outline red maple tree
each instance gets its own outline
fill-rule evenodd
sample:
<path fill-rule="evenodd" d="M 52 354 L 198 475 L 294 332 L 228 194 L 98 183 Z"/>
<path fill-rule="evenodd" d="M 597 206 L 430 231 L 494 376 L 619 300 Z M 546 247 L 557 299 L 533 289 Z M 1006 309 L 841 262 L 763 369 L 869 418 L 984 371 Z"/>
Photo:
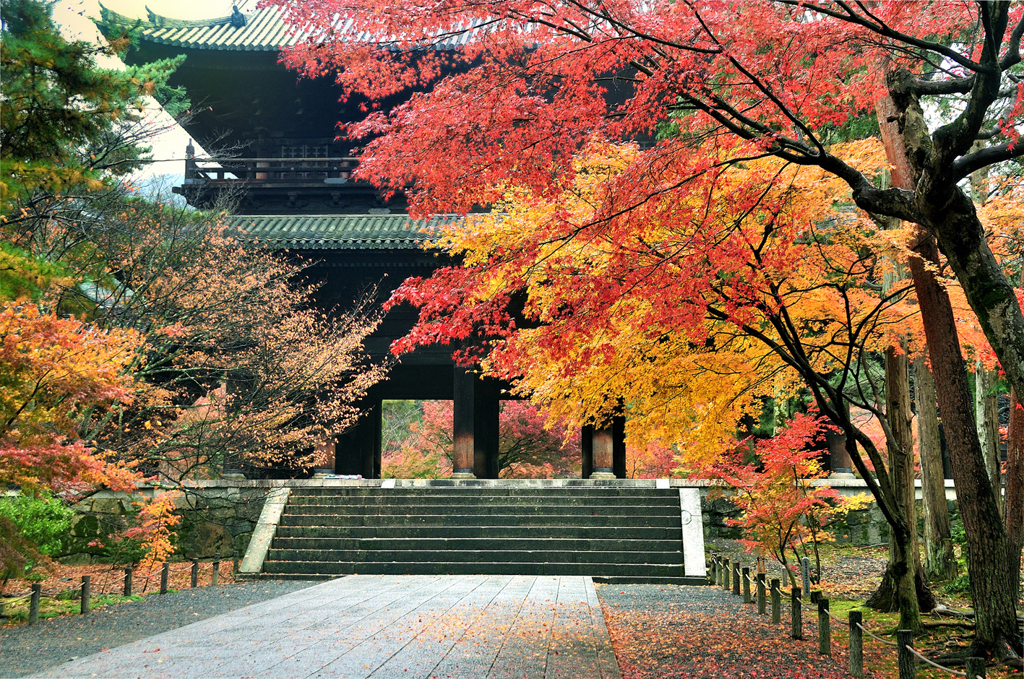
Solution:
<path fill-rule="evenodd" d="M 652 143 L 620 174 L 592 219 L 597 223 L 630 214 L 641 220 L 653 197 L 668 197 L 725 168 L 769 155 L 789 164 L 817 167 L 845 181 L 857 206 L 873 214 L 921 225 L 905 244 L 924 323 L 967 533 L 973 598 L 979 617 L 974 651 L 1013 656 L 1020 638 L 1015 624 L 1016 578 L 1020 565 L 1019 515 L 1001 520 L 981 455 L 950 301 L 934 275 L 941 247 L 1016 393 L 1024 390 L 1024 316 L 1002 264 L 993 254 L 974 205 L 958 183 L 974 171 L 1024 155 L 1017 133 L 1024 107 L 1018 78 L 1024 7 L 1006 2 L 929 3 L 780 0 L 771 4 L 717 0 L 673 2 L 604 1 L 599 3 L 523 1 L 401 3 L 390 0 L 276 0 L 291 23 L 303 27 L 311 39 L 286 53 L 284 60 L 312 77 L 332 72 L 347 90 L 377 99 L 411 87 L 418 91 L 392 111 L 373 110 L 349 132 L 367 139 L 359 175 L 387 188 L 411 190 L 414 213 L 463 211 L 497 202 L 512 183 L 544 199 L 574 182 L 576 151 L 596 139 L 649 139 Z M 885 188 L 831 151 L 834 142 L 872 127 L 877 105 L 894 172 L 893 187 Z M 896 536 L 906 535 L 912 527 L 879 495 Z M 921 101 L 930 98 L 949 105 L 946 117 L 926 120 Z M 745 270 L 722 257 L 720 276 L 738 276 Z M 742 320 L 748 309 L 737 303 L 724 311 L 725 320 Z M 832 394 L 815 393 L 823 413 L 829 412 Z M 586 299 L 607 302 L 599 287 Z M 847 437 L 856 462 L 857 436 Z M 485 330 L 492 318 L 480 317 L 477 324 Z"/>

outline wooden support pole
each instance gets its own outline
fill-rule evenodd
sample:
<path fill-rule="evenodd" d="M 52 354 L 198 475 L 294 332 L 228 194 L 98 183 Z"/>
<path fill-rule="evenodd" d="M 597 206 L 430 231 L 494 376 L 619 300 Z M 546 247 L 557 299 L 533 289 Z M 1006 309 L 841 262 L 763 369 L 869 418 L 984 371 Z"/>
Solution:
<path fill-rule="evenodd" d="M 581 431 L 581 455 L 582 459 L 581 468 L 581 478 L 585 479 L 589 479 L 594 470 L 593 449 L 593 438 L 594 428 L 592 424 L 587 424 L 582 426 Z"/>
<path fill-rule="evenodd" d="M 750 580 L 750 571 L 749 567 L 743 567 L 741 572 L 743 583 L 743 600 L 746 605 L 752 603 Z"/>
<path fill-rule="evenodd" d="M 476 375 L 462 366 L 454 365 L 453 430 L 453 479 L 475 479 L 474 469 L 475 455 L 474 431 L 475 427 L 475 397 Z"/>
<path fill-rule="evenodd" d="M 623 479 L 627 477 L 626 447 L 625 433 L 626 423 L 626 416 L 622 414 L 623 410 L 621 400 L 617 413 L 612 419 L 611 425 L 612 435 L 612 471 L 616 478 Z"/>
<path fill-rule="evenodd" d="M 198 585 L 198 577 L 199 563 L 198 559 L 192 559 L 191 568 L 191 581 L 190 585 L 194 590 Z"/>
<path fill-rule="evenodd" d="M 729 591 L 731 588 L 731 562 L 727 557 L 724 561 L 723 577 L 723 581 L 722 585 L 724 590 Z"/>
<path fill-rule="evenodd" d="M 716 570 L 717 568 L 717 555 L 712 554 L 710 561 L 710 567 L 708 571 L 708 576 L 709 584 L 715 584 L 717 576 Z"/>
<path fill-rule="evenodd" d="M 831 635 L 829 611 L 829 599 L 819 595 L 817 603 L 818 605 L 818 648 L 819 654 L 824 655 L 831 656 Z"/>
<path fill-rule="evenodd" d="M 129 564 L 124 569 L 123 596 L 132 596 L 133 565 Z"/>
<path fill-rule="evenodd" d="M 913 633 L 909 630 L 897 630 L 898 670 L 899 679 L 914 679 L 916 668 L 916 660 L 912 651 L 907 648 L 913 646 Z"/>
<path fill-rule="evenodd" d="M 741 587 L 740 576 L 740 567 L 741 563 L 737 561 L 733 563 L 732 570 L 732 583 L 733 581 L 732 590 L 734 595 L 739 596 Z"/>
<path fill-rule="evenodd" d="M 758 615 L 766 615 L 765 573 L 759 573 L 757 576 L 757 586 L 756 590 L 757 602 L 757 609 Z"/>
<path fill-rule="evenodd" d="M 772 615 L 772 622 L 776 624 L 781 623 L 781 602 L 780 579 L 772 579 L 770 591 Z"/>
<path fill-rule="evenodd" d="M 968 657 L 965 662 L 967 679 L 985 679 L 985 659 L 978 657 Z"/>
<path fill-rule="evenodd" d="M 212 572 L 211 585 L 217 585 L 219 578 L 219 572 L 220 562 L 215 560 L 212 564 Z"/>
<path fill-rule="evenodd" d="M 31 592 L 29 616 L 29 625 L 35 625 L 38 623 L 39 615 L 40 601 L 42 586 L 38 582 L 31 585 Z"/>
<path fill-rule="evenodd" d="M 863 679 L 864 675 L 863 664 L 863 632 L 861 628 L 863 617 L 862 612 L 858 611 L 850 611 L 848 615 L 849 625 L 849 671 L 851 675 L 857 679 Z"/>
<path fill-rule="evenodd" d="M 162 567 L 161 572 L 160 589 L 159 593 L 162 595 L 167 593 L 168 588 L 169 574 L 169 562 L 164 561 Z"/>
<path fill-rule="evenodd" d="M 802 631 L 802 596 L 800 587 L 793 587 L 791 591 L 791 638 L 799 640 L 803 638 Z"/>
<path fill-rule="evenodd" d="M 500 470 L 500 448 L 499 431 L 500 409 L 500 387 L 494 379 L 477 377 L 474 387 L 474 430 L 473 434 L 474 450 L 474 473 L 477 478 L 488 479 L 498 479 Z"/>
<path fill-rule="evenodd" d="M 81 577 L 81 592 L 80 611 L 82 615 L 86 615 L 90 613 L 91 577 L 92 576 L 86 575 Z"/>

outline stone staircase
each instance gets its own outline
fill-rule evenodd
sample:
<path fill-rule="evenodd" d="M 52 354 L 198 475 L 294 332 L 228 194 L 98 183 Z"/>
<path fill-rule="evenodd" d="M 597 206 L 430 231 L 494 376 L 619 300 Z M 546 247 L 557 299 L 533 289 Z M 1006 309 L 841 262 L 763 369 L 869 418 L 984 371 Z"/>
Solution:
<path fill-rule="evenodd" d="M 590 575 L 600 582 L 629 582 L 705 584 L 703 576 L 684 576 L 683 532 L 681 528 L 680 492 L 676 489 L 590 485 L 554 487 L 495 486 L 440 486 L 397 488 L 293 488 L 262 567 L 263 578 L 324 579 L 347 574 L 465 574 Z M 703 542 L 699 561 L 703 563 Z"/>

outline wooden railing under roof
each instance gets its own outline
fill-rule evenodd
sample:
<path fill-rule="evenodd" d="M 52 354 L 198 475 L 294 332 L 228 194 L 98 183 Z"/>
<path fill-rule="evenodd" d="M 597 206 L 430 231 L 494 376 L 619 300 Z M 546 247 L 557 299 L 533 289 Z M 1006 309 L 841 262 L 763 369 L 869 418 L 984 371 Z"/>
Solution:
<path fill-rule="evenodd" d="M 358 159 L 349 157 L 288 158 L 189 158 L 186 162 L 185 183 L 217 183 L 228 184 L 240 182 L 309 183 L 343 184 L 350 181 L 351 173 L 358 164 Z"/>

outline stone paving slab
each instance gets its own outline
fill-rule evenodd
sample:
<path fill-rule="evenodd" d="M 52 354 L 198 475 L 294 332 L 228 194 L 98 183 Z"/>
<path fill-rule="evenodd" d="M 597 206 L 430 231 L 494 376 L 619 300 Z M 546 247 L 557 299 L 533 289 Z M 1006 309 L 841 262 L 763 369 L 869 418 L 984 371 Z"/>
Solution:
<path fill-rule="evenodd" d="M 162 677 L 208 679 L 223 677 L 334 677 L 348 679 L 446 678 L 461 679 L 547 679 L 566 678 L 621 679 L 593 582 L 590 577 L 574 576 L 348 576 L 51 668 L 36 677 Z"/>

